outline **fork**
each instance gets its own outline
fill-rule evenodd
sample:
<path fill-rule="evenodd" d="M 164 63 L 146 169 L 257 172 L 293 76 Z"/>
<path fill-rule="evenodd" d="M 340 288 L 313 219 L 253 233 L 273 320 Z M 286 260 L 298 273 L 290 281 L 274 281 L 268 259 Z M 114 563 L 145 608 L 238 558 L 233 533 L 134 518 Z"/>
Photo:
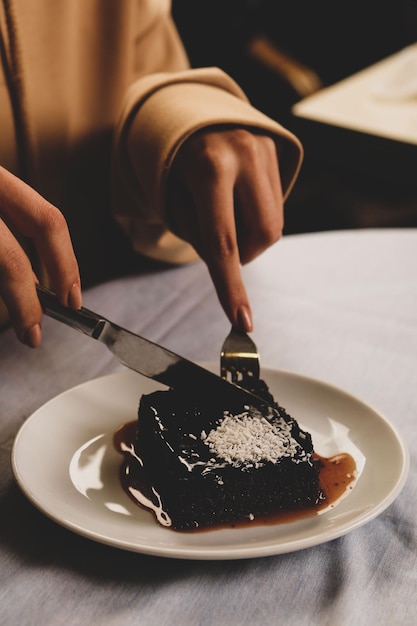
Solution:
<path fill-rule="evenodd" d="M 251 338 L 245 333 L 233 327 L 224 342 L 221 351 L 221 377 L 229 381 L 249 389 L 259 378 L 260 373 L 259 356 L 257 348 Z"/>

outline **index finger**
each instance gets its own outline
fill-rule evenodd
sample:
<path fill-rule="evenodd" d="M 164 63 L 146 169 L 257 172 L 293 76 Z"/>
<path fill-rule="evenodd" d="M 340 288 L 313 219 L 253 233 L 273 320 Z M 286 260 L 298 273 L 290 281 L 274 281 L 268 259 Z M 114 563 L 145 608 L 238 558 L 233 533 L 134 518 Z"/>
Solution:
<path fill-rule="evenodd" d="M 205 185 L 200 184 L 192 189 L 192 193 L 199 227 L 200 240 L 197 245 L 199 254 L 206 263 L 222 307 L 233 325 L 249 332 L 253 331 L 252 315 L 247 293 L 242 279 L 240 259 L 236 230 L 234 210 L 233 185 L 221 176 Z"/>

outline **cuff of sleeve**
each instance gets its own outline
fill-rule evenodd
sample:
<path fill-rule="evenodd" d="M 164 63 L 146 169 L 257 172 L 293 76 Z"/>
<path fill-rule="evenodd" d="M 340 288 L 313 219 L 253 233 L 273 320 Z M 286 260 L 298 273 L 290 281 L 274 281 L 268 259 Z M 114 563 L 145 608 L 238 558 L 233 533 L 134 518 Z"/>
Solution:
<path fill-rule="evenodd" d="M 275 138 L 280 161 L 280 170 L 284 199 L 288 196 L 300 169 L 303 155 L 301 143 L 295 136 L 273 120 L 251 106 L 241 89 L 230 77 L 214 67 L 201 70 L 192 70 L 173 75 L 153 76 L 141 82 L 141 98 L 132 91 L 130 98 L 136 98 L 135 105 L 131 107 L 123 128 L 124 142 L 120 147 L 125 150 L 126 164 L 140 189 L 144 200 L 141 210 L 150 213 L 142 216 L 154 222 L 165 222 L 165 189 L 169 171 L 174 158 L 182 144 L 191 134 L 205 127 L 224 125 L 238 125 L 265 131 Z"/>

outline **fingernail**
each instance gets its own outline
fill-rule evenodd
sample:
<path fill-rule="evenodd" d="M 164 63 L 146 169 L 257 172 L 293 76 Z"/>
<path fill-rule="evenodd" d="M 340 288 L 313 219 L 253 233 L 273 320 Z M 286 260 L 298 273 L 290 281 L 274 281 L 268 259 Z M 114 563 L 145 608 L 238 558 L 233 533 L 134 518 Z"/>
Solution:
<path fill-rule="evenodd" d="M 82 304 L 82 298 L 80 285 L 78 283 L 74 283 L 69 292 L 68 299 L 68 303 L 70 307 L 77 310 L 81 308 Z"/>
<path fill-rule="evenodd" d="M 25 333 L 23 337 L 23 343 L 29 347 L 34 348 L 38 347 L 41 343 L 41 328 L 39 324 L 35 324 L 35 325 L 28 329 Z"/>
<path fill-rule="evenodd" d="M 253 325 L 251 313 L 247 306 L 241 306 L 238 310 L 237 314 L 239 327 L 246 332 L 251 332 L 253 329 Z"/>

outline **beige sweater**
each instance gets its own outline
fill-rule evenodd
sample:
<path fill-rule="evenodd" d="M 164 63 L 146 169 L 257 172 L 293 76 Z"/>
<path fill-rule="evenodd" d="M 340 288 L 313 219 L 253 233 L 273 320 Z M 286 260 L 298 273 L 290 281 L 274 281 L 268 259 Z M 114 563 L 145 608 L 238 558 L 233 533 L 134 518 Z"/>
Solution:
<path fill-rule="evenodd" d="M 165 186 L 173 158 L 184 140 L 193 132 L 206 126 L 232 123 L 265 130 L 277 139 L 284 194 L 288 196 L 301 164 L 302 148 L 298 140 L 281 126 L 252 107 L 237 84 L 218 68 L 191 69 L 171 17 L 170 0 L 0 0 L 0 163 L 23 178 L 63 211 L 69 224 L 84 284 L 105 277 L 107 266 L 116 265 L 129 239 L 135 250 L 145 256 L 171 263 L 182 263 L 196 259 L 194 250 L 167 230 L 165 223 Z M 114 217 L 121 228 L 114 227 Z"/>

